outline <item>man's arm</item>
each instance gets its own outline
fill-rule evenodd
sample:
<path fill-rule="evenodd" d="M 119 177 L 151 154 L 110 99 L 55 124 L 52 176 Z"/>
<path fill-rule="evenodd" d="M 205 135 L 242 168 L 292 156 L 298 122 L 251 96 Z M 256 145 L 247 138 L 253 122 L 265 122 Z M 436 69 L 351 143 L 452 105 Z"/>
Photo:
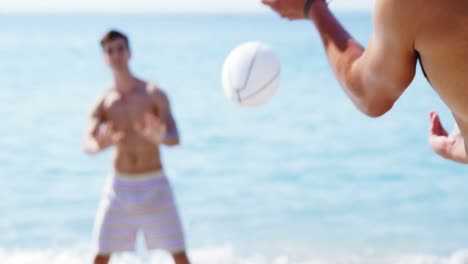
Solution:
<path fill-rule="evenodd" d="M 374 24 L 374 33 L 366 50 L 348 33 L 332 14 L 324 0 L 315 0 L 308 14 L 313 21 L 320 34 L 325 50 L 332 68 L 338 80 L 346 93 L 359 110 L 372 117 L 377 117 L 387 112 L 413 80 L 415 74 L 416 62 L 414 47 L 414 37 L 417 26 L 411 19 L 414 14 L 414 1 L 402 0 L 378 0 L 376 6 L 373 20 Z M 292 19 L 304 18 L 303 11 L 304 0 L 263 0 L 264 3 L 269 5 L 283 16 Z"/>
<path fill-rule="evenodd" d="M 89 126 L 87 132 L 86 132 L 83 144 L 84 150 L 87 154 L 95 154 L 99 152 L 100 150 L 99 144 L 97 143 L 96 136 L 97 129 L 98 129 L 101 122 L 97 119 L 93 117 L 91 117 L 89 122 Z"/>
<path fill-rule="evenodd" d="M 459 128 L 456 125 L 450 136 L 446 131 L 442 125 L 439 117 L 436 112 L 430 112 L 430 128 L 429 143 L 433 150 L 439 155 L 445 158 L 456 162 L 468 164 L 468 158 L 465 149 L 464 140 Z"/>
<path fill-rule="evenodd" d="M 175 146 L 180 144 L 180 139 L 179 134 L 176 123 L 171 110 L 169 99 L 163 91 L 159 89 L 155 89 L 153 94 L 159 113 L 159 117 L 161 122 L 166 128 L 166 132 L 162 140 L 162 144 L 169 146 Z"/>
<path fill-rule="evenodd" d="M 101 98 L 98 102 L 92 109 L 90 116 L 89 124 L 85 136 L 83 144 L 84 150 L 87 154 L 96 154 L 101 151 L 117 143 L 122 140 L 125 136 L 123 132 L 119 132 L 117 133 L 113 130 L 112 123 L 105 123 L 105 118 L 103 106 L 103 102 L 104 98 Z"/>
<path fill-rule="evenodd" d="M 101 150 L 96 138 L 100 126 L 103 122 L 103 111 L 102 106 L 103 98 L 100 98 L 98 102 L 93 106 L 89 119 L 88 127 L 86 131 L 83 144 L 84 150 L 87 154 L 96 154 Z"/>

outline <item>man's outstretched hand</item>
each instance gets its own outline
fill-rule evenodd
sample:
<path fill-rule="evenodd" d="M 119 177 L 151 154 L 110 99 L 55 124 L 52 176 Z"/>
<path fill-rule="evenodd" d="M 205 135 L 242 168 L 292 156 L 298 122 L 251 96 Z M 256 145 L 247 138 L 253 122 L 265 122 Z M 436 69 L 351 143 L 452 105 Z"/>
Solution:
<path fill-rule="evenodd" d="M 432 149 L 439 155 L 447 159 L 462 163 L 468 163 L 468 158 L 465 151 L 464 144 L 464 139 L 457 125 L 449 135 L 441 123 L 439 115 L 435 111 L 431 111 L 429 115 L 430 119 L 430 124 L 429 143 Z"/>

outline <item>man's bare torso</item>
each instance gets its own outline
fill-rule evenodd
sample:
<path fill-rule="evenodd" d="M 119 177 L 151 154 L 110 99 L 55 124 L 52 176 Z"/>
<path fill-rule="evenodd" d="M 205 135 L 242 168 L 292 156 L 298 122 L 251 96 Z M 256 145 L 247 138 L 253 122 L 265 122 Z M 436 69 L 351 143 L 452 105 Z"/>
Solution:
<path fill-rule="evenodd" d="M 433 87 L 452 111 L 465 138 L 468 138 L 468 1 L 464 0 L 418 0 L 418 5 L 414 13 L 420 24 L 416 25 L 415 48 L 420 54 L 422 63 L 427 74 L 427 76 Z"/>
<path fill-rule="evenodd" d="M 137 80 L 135 88 L 128 94 L 122 95 L 113 88 L 108 92 L 103 99 L 102 109 L 105 121 L 112 122 L 115 131 L 121 131 L 125 133 L 125 138 L 116 146 L 116 150 L 114 158 L 114 166 L 117 171 L 124 173 L 142 173 L 162 169 L 159 147 L 145 139 L 135 132 L 134 125 L 138 122 L 143 125 L 143 117 L 145 113 L 150 113 L 158 115 L 158 107 L 154 97 L 156 93 L 152 93 L 156 88 L 141 80 Z"/>

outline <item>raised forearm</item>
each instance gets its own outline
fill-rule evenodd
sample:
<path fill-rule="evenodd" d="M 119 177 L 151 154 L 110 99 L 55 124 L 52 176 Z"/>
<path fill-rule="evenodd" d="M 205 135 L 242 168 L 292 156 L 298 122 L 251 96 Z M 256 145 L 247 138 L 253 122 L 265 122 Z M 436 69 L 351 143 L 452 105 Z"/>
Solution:
<path fill-rule="evenodd" d="M 96 136 L 90 135 L 86 137 L 84 141 L 84 151 L 88 154 L 93 155 L 98 153 L 112 146 L 112 143 L 110 142 L 105 141 L 101 141 L 96 138 Z"/>
<path fill-rule="evenodd" d="M 353 68 L 357 59 L 360 58 L 364 51 L 364 47 L 355 40 L 352 37 L 344 28 L 334 16 L 324 1 L 320 0 L 316 0 L 311 9 L 309 15 L 316 27 L 320 35 L 328 58 L 336 77 L 347 94 L 357 107 L 364 111 L 366 109 L 361 109 L 362 102 L 360 101 L 366 96 L 361 84 L 359 76 L 352 76 L 357 74 Z"/>

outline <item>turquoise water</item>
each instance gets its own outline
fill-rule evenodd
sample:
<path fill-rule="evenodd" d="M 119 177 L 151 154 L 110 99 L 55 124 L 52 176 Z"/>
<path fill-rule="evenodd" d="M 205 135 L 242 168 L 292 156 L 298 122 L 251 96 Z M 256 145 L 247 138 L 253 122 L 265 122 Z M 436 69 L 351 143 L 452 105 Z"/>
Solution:
<path fill-rule="evenodd" d="M 304 22 L 289 23 L 271 15 L 40 15 L 0 15 L 0 77 L 1 83 L 0 176 L 4 185 L 0 195 L 0 263 L 89 263 L 91 258 L 90 240 L 93 222 L 102 187 L 111 165 L 111 151 L 89 158 L 80 148 L 90 106 L 113 80 L 103 62 L 98 40 L 106 30 L 114 26 L 130 35 L 133 51 L 132 68 L 139 77 L 155 81 L 168 92 L 182 135 L 182 147 L 163 150 L 164 162 L 173 185 L 186 233 L 189 251 L 194 263 L 344 263 L 448 263 L 453 264 L 468 263 L 468 238 L 467 167 L 446 161 L 434 155 L 427 144 L 428 112 L 433 109 L 440 111 L 445 124 L 451 130 L 453 123 L 450 114 L 419 72 L 414 82 L 391 112 L 378 119 L 367 118 L 355 110 L 332 76 L 317 35 L 311 24 Z M 271 102 L 257 109 L 241 109 L 225 100 L 221 86 L 221 66 L 229 51 L 239 43 L 257 39 L 269 44 L 276 52 L 282 63 L 283 71 L 281 87 Z M 366 44 L 372 31 L 369 14 L 349 13 L 338 15 L 356 38 Z M 140 248 L 137 255 L 125 255 L 115 258 L 115 263 L 171 263 L 164 253 L 151 254 Z"/>

